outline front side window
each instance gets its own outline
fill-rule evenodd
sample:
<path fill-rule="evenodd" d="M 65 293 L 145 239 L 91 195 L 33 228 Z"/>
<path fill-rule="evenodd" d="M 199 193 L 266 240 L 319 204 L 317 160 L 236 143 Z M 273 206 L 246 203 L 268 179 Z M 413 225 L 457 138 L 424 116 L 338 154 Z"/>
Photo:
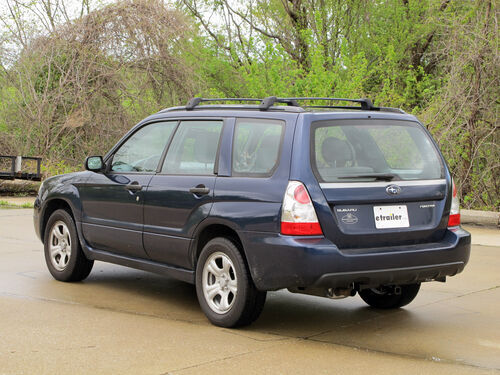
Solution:
<path fill-rule="evenodd" d="M 215 121 L 201 120 L 199 121 L 182 121 L 179 126 L 169 147 L 161 172 L 165 174 L 198 175 L 210 175 L 214 174 L 214 169 L 217 153 L 220 136 L 223 125 L 223 121 Z"/>
<path fill-rule="evenodd" d="M 111 170 L 117 172 L 155 172 L 165 147 L 177 124 L 176 120 L 175 121 L 159 122 L 147 125 L 141 128 L 126 140 L 115 153 L 112 160 Z"/>
<path fill-rule="evenodd" d="M 236 123 L 233 146 L 232 165 L 232 171 L 235 176 L 241 175 L 267 176 L 271 175 L 277 165 L 282 136 L 284 125 L 282 121 L 253 119 L 239 119 Z"/>
<path fill-rule="evenodd" d="M 385 180 L 396 180 L 437 179 L 443 178 L 443 167 L 437 150 L 430 138 L 418 124 L 412 122 L 391 120 L 375 120 L 366 120 L 323 121 L 314 123 L 312 127 L 312 166 L 320 181 L 329 182 L 343 182 Z"/>

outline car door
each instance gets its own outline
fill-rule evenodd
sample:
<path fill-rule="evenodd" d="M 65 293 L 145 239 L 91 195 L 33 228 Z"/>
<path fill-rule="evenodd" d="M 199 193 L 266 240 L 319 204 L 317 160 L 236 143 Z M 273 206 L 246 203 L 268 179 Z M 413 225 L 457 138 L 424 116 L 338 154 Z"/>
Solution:
<path fill-rule="evenodd" d="M 186 268 L 190 267 L 188 252 L 190 241 L 190 231 L 209 214 L 213 201 L 213 193 L 216 176 L 215 171 L 219 142 L 223 126 L 223 120 L 187 120 L 180 122 L 171 142 L 160 170 L 152 179 L 145 194 L 144 213 L 144 242 L 145 250 L 152 260 L 168 264 Z"/>
<path fill-rule="evenodd" d="M 106 161 L 106 171 L 102 173 L 93 173 L 81 190 L 81 196 L 83 212 L 82 219 L 83 236 L 89 245 L 99 250 L 108 251 L 132 257 L 146 258 L 142 240 L 144 194 L 151 179 L 156 171 L 165 148 L 177 124 L 177 121 L 166 121 L 147 124 L 139 128 L 128 137 Z"/>

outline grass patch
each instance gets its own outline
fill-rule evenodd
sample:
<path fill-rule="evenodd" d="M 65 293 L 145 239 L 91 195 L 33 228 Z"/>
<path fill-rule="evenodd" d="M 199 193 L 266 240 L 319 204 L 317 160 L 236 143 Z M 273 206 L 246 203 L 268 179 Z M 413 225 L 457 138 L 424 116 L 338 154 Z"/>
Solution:
<path fill-rule="evenodd" d="M 34 208 L 34 207 L 33 203 L 28 202 L 21 204 L 17 204 L 4 200 L 0 200 L 0 208 L 10 209 L 21 208 Z"/>

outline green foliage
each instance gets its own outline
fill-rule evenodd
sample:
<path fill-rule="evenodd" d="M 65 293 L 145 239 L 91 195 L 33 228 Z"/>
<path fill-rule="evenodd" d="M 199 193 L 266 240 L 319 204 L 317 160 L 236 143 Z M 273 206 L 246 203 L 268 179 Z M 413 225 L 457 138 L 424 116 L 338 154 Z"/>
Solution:
<path fill-rule="evenodd" d="M 43 175 L 47 176 L 51 176 L 63 174 L 78 171 L 81 167 L 81 165 L 70 165 L 67 161 L 63 159 L 58 161 L 46 160 L 42 166 L 41 171 Z"/>
<path fill-rule="evenodd" d="M 498 3 L 490 0 L 349 0 L 295 1 L 259 0 L 251 2 L 229 2 L 217 0 L 176 0 L 176 10 L 167 9 L 160 0 L 126 0 L 112 2 L 74 21 L 57 25 L 55 30 L 29 35 L 30 28 L 19 34 L 29 36 L 29 44 L 19 43 L 19 55 L 5 64 L 0 76 L 0 150 L 9 152 L 44 156 L 44 174 L 51 175 L 80 169 L 85 155 L 104 154 L 135 122 L 163 108 L 184 103 L 192 96 L 220 97 L 327 96 L 353 98 L 370 97 L 376 105 L 399 107 L 423 120 L 438 141 L 452 171 L 465 207 L 498 210 L 500 206 L 500 137 L 498 129 L 499 66 L 497 17 Z M 17 10 L 29 12 L 29 5 Z"/>
<path fill-rule="evenodd" d="M 33 203 L 26 202 L 21 204 L 17 204 L 4 200 L 0 200 L 0 209 L 5 209 L 24 208 L 32 208 L 34 207 Z"/>

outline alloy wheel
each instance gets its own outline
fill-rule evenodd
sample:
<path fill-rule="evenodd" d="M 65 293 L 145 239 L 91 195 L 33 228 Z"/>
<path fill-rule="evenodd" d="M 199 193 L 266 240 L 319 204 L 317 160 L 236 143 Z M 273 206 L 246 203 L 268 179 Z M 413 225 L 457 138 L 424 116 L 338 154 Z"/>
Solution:
<path fill-rule="evenodd" d="M 237 283 L 237 278 L 234 265 L 230 258 L 225 254 L 221 252 L 215 252 L 209 256 L 204 265 L 202 277 L 202 288 L 205 299 L 211 309 L 218 314 L 223 314 L 227 312 L 232 308 L 238 292 Z"/>
<path fill-rule="evenodd" d="M 49 243 L 50 259 L 52 264 L 56 270 L 60 271 L 64 271 L 68 264 L 71 256 L 71 239 L 69 230 L 66 224 L 62 221 L 56 221 L 53 226 L 50 233 Z"/>

